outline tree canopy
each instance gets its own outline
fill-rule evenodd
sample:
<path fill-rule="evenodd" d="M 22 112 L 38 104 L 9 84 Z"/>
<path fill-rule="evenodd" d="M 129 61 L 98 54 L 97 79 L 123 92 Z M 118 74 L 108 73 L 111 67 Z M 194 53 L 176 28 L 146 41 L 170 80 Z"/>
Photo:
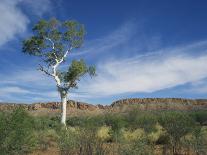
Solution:
<path fill-rule="evenodd" d="M 67 56 L 72 50 L 80 47 L 83 43 L 84 38 L 85 34 L 85 30 L 84 26 L 76 21 L 72 20 L 63 22 L 61 22 L 56 19 L 52 19 L 48 21 L 44 20 L 40 20 L 33 28 L 33 33 L 35 34 L 23 42 L 23 52 L 35 56 L 40 57 L 42 61 L 42 64 L 40 64 L 38 69 L 48 75 L 53 77 L 56 81 L 58 88 L 67 90 L 71 88 L 77 88 L 77 81 L 79 81 L 81 77 L 87 74 L 91 76 L 95 76 L 95 67 L 91 66 L 87 66 L 83 59 L 77 60 L 73 60 L 72 62 L 66 71 L 61 70 L 56 68 L 61 64 L 65 62 Z"/>

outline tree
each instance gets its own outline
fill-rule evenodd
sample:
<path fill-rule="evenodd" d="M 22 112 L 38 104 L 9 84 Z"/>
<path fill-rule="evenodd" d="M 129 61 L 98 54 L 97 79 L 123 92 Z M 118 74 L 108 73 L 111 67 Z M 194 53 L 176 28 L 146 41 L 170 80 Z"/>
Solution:
<path fill-rule="evenodd" d="M 182 137 L 183 137 L 192 131 L 195 125 L 195 123 L 193 120 L 187 113 L 175 111 L 171 111 L 167 112 L 164 112 L 160 115 L 159 122 L 163 128 L 164 128 L 169 136 L 171 145 L 172 145 L 172 149 L 173 155 L 174 155 L 178 154 L 180 142 Z"/>
<path fill-rule="evenodd" d="M 58 91 L 60 95 L 62 104 L 61 105 L 61 113 L 62 111 L 61 122 L 62 124 L 66 125 L 66 115 L 67 95 L 69 91 L 73 88 L 77 88 L 77 83 L 83 75 L 89 74 L 91 77 L 95 75 L 95 67 L 91 66 L 87 66 L 83 59 L 79 60 L 73 60 L 67 70 L 65 71 L 59 67 L 61 64 L 65 63 L 69 54 L 75 49 L 80 48 L 82 44 L 84 39 L 85 33 L 84 25 L 72 20 L 61 22 L 56 19 L 52 19 L 47 21 L 45 20 L 40 20 L 33 28 L 33 36 L 23 41 L 23 52 L 30 55 L 39 57 L 41 61 L 38 69 L 55 80 Z"/>

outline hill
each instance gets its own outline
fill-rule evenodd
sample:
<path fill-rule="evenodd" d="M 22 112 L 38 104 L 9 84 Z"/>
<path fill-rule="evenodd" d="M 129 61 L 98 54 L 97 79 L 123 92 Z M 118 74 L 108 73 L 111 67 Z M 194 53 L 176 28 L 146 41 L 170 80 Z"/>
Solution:
<path fill-rule="evenodd" d="M 149 110 L 197 110 L 201 109 L 203 110 L 207 110 L 207 99 L 194 99 L 174 98 L 131 98 L 127 99 L 124 99 L 118 100 L 109 105 L 103 105 L 99 104 L 95 105 L 87 103 L 70 100 L 68 102 L 67 106 L 68 110 L 68 114 L 73 115 L 71 116 L 78 115 L 99 114 L 109 112 L 124 112 L 132 109 Z M 47 103 L 39 103 L 27 104 L 5 103 L 0 103 L 0 111 L 11 110 L 12 110 L 18 107 L 22 107 L 30 112 L 35 115 L 49 115 L 53 114 L 55 115 L 60 112 L 60 102 L 49 102 Z"/>

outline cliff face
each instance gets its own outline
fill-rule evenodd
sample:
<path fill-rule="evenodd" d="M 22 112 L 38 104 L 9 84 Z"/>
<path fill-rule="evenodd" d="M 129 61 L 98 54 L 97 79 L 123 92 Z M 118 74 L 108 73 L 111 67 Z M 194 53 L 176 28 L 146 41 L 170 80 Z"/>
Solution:
<path fill-rule="evenodd" d="M 34 110 L 47 109 L 60 109 L 60 102 L 49 102 L 47 103 L 39 103 L 27 104 L 23 104 L 7 103 L 0 103 L 0 111 L 5 110 L 11 110 L 15 108 L 21 107 L 25 109 L 30 111 Z M 90 104 L 81 102 L 77 102 L 72 100 L 69 100 L 67 103 L 67 107 L 69 108 L 73 108 L 83 110 L 94 110 L 98 109 L 98 106 L 97 106 Z"/>
<path fill-rule="evenodd" d="M 111 104 L 111 107 L 122 107 L 131 105 L 136 107 L 142 110 L 191 110 L 202 109 L 206 109 L 207 111 L 207 99 L 192 99 L 174 98 L 132 98 L 128 99 L 124 99 L 116 101 Z"/>
<path fill-rule="evenodd" d="M 95 111 L 96 110 L 108 110 L 119 109 L 125 107 L 131 107 L 129 106 L 143 110 L 172 110 L 170 109 L 179 110 L 185 110 L 202 109 L 206 109 L 207 111 L 207 99 L 198 99 L 194 100 L 192 99 L 172 98 L 132 98 L 128 99 L 124 99 L 113 102 L 110 106 L 104 105 L 94 105 L 86 103 L 73 101 L 74 100 L 69 100 L 67 104 L 68 109 L 69 108 L 83 110 Z M 50 102 L 46 103 L 42 103 L 26 104 L 4 103 L 0 103 L 0 111 L 9 110 L 13 110 L 13 109 L 18 107 L 22 107 L 27 110 L 32 111 L 34 111 L 44 109 L 51 109 L 55 110 L 56 109 L 60 109 L 60 102 Z"/>

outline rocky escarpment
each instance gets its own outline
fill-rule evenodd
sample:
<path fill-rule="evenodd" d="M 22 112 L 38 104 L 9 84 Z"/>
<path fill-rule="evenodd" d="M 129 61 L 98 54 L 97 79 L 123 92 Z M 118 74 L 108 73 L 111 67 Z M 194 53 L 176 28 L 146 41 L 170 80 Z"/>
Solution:
<path fill-rule="evenodd" d="M 99 110 L 108 110 L 119 109 L 125 107 L 130 107 L 137 108 L 143 110 L 169 110 L 173 109 L 178 110 L 187 110 L 202 109 L 206 109 L 207 111 L 207 99 L 197 99 L 193 100 L 193 99 L 172 98 L 130 98 L 128 99 L 124 99 L 113 102 L 111 105 L 100 105 L 102 104 L 95 105 L 82 102 L 79 102 L 71 100 L 68 101 L 67 106 L 69 108 L 83 110 L 88 110 L 92 111 Z M 56 109 L 60 109 L 60 102 L 49 102 L 47 103 L 41 103 L 25 104 L 5 103 L 0 103 L 0 111 L 9 110 L 13 110 L 14 108 L 21 107 L 25 109 L 30 111 L 34 111 L 44 109 L 51 109 L 55 110 Z"/>
<path fill-rule="evenodd" d="M 23 104 L 7 103 L 0 103 L 0 111 L 7 110 L 14 110 L 12 109 L 16 108 L 20 107 L 30 111 L 44 109 L 51 109 L 55 110 L 56 109 L 60 109 L 61 105 L 60 102 L 50 102 L 46 103 L 39 103 L 27 104 Z M 95 105 L 82 102 L 72 101 L 74 100 L 69 100 L 67 103 L 67 107 L 70 108 L 78 109 L 83 110 L 89 110 L 91 111 L 99 109 L 105 109 L 109 108 L 109 106 L 105 106 L 98 104 L 100 105 Z"/>
<path fill-rule="evenodd" d="M 179 110 L 186 110 L 203 109 L 207 109 L 207 99 L 192 99 L 174 98 L 130 98 L 128 99 L 124 99 L 116 101 L 111 104 L 111 107 L 120 107 L 132 105 L 135 106 L 140 109 L 149 110 L 172 110 L 170 109 Z"/>

